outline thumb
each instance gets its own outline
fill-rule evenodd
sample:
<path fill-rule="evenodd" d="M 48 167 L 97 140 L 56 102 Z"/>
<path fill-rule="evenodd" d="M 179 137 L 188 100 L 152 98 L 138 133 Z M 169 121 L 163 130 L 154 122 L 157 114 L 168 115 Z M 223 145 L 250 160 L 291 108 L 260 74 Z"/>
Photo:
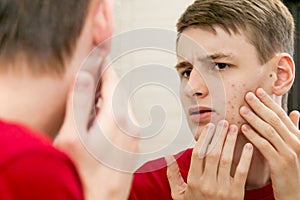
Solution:
<path fill-rule="evenodd" d="M 175 158 L 172 156 L 166 156 L 165 159 L 167 163 L 167 175 L 169 183 L 171 190 L 172 198 L 175 200 L 179 199 L 183 199 L 184 193 L 186 189 L 187 185 L 184 181 L 184 180 L 181 174 L 177 163 Z"/>
<path fill-rule="evenodd" d="M 298 129 L 299 127 L 299 123 L 300 113 L 297 111 L 296 110 L 292 111 L 289 115 L 289 117 L 293 123 Z"/>

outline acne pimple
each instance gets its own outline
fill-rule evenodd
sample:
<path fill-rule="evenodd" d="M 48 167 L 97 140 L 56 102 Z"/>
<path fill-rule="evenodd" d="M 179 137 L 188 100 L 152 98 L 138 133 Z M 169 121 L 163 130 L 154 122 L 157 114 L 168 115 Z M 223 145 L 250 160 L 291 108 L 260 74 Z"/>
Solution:
<path fill-rule="evenodd" d="M 235 84 L 232 84 L 232 87 L 235 87 Z"/>
<path fill-rule="evenodd" d="M 232 109 L 234 109 L 234 106 L 231 106 Z"/>

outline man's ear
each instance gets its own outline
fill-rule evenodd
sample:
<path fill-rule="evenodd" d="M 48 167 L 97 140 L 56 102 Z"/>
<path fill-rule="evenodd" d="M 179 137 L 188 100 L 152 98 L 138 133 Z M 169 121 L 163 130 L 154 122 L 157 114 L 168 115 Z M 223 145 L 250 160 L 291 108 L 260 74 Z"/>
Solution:
<path fill-rule="evenodd" d="M 292 86 L 294 81 L 295 75 L 295 65 L 293 59 L 289 54 L 285 53 L 281 53 L 276 55 L 275 68 L 274 66 L 275 74 L 276 78 L 273 84 L 273 93 L 278 96 L 280 96 L 288 92 Z"/>
<path fill-rule="evenodd" d="M 93 18 L 94 16 L 93 29 L 93 39 L 94 45 L 98 45 L 112 36 L 114 29 L 114 23 L 112 5 L 112 1 L 110 0 L 99 0 L 95 6 L 94 13 Z"/>

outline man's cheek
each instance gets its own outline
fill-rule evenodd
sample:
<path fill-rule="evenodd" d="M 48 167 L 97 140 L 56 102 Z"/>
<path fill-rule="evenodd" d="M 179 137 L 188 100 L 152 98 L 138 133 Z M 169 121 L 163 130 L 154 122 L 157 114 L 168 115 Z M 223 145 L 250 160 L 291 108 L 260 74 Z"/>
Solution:
<path fill-rule="evenodd" d="M 239 112 L 240 107 L 247 104 L 246 103 L 244 99 L 245 94 L 249 91 L 249 89 L 245 83 L 239 82 L 241 83 L 236 84 L 234 83 L 230 84 L 230 88 L 227 88 L 228 90 L 226 97 L 226 119 L 230 122 L 235 124 L 239 126 L 243 124 L 245 122 L 244 121 L 240 115 Z"/>

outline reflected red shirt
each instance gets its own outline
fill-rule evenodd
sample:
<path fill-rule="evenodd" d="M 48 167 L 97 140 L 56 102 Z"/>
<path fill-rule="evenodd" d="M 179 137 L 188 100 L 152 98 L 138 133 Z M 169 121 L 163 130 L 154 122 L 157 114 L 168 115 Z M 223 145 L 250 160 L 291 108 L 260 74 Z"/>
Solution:
<path fill-rule="evenodd" d="M 164 157 L 156 160 L 148 162 L 139 169 L 134 175 L 131 192 L 130 193 L 129 200 L 172 200 L 171 196 L 171 192 L 168 181 L 167 176 L 167 170 L 166 163 Z M 273 185 L 269 184 L 264 187 L 259 189 L 245 191 L 245 200 L 274 200 L 272 186 Z M 191 160 L 192 149 L 188 149 L 176 155 L 175 156 L 182 176 L 186 182 Z M 157 166 L 165 166 L 163 167 L 157 170 Z"/>

